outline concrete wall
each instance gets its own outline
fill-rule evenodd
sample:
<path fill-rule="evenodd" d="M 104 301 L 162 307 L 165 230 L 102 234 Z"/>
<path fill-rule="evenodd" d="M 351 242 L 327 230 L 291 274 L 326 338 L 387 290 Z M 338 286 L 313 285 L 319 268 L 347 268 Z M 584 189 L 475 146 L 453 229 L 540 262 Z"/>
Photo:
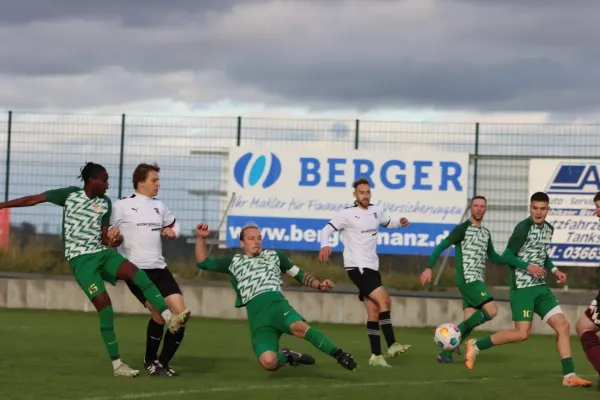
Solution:
<path fill-rule="evenodd" d="M 5 308 L 68 310 L 92 312 L 94 308 L 74 280 L 69 278 L 53 279 L 34 279 L 0 278 L 0 307 Z M 294 291 L 286 291 L 286 296 L 290 302 L 308 321 L 315 322 L 349 324 L 364 324 L 366 320 L 363 307 L 355 294 Z M 392 322 L 397 327 L 433 327 L 444 322 L 459 323 L 462 319 L 461 300 L 405 296 L 393 296 L 392 301 Z M 234 304 L 235 297 L 233 290 L 228 286 L 210 286 L 182 285 L 186 302 L 195 317 L 208 317 L 228 319 L 246 319 L 245 309 L 235 309 Z M 123 283 L 119 282 L 115 288 L 107 284 L 115 311 L 119 313 L 145 313 L 146 311 Z M 499 306 L 499 314 L 491 323 L 487 323 L 476 329 L 485 331 L 512 328 L 510 309 L 508 302 L 500 301 Z M 577 319 L 583 312 L 587 306 L 566 304 L 562 308 L 571 324 L 571 332 L 575 334 L 574 326 Z M 535 316 L 533 328 L 533 333 L 550 334 L 554 332 Z"/>

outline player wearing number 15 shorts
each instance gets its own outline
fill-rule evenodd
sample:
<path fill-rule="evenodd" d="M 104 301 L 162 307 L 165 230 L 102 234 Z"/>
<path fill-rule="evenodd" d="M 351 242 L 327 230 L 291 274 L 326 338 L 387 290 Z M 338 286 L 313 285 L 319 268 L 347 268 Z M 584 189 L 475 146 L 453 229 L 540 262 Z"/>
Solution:
<path fill-rule="evenodd" d="M 480 351 L 499 345 L 522 342 L 530 337 L 533 315 L 536 314 L 556 331 L 557 337 L 557 348 L 561 361 L 563 376 L 562 385 L 569 386 L 590 387 L 592 382 L 579 378 L 576 374 L 570 346 L 570 326 L 561 309 L 556 298 L 547 285 L 545 278 L 547 271 L 551 271 L 559 283 L 566 283 L 566 275 L 554 266 L 548 255 L 548 251 L 553 235 L 553 227 L 545 220 L 549 210 L 549 197 L 545 192 L 535 192 L 530 199 L 530 216 L 516 225 L 503 256 L 510 268 L 510 301 L 513 321 L 516 326 L 512 329 L 499 331 L 487 337 L 477 340 L 472 339 L 467 342 L 465 358 L 465 364 L 468 369 L 472 369 L 476 358 Z"/>

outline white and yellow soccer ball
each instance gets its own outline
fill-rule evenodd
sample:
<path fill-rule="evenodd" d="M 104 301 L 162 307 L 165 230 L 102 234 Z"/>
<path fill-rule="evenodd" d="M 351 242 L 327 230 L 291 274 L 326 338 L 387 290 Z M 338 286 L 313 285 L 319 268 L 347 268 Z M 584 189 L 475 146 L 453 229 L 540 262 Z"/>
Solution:
<path fill-rule="evenodd" d="M 458 347 L 461 341 L 461 333 L 459 329 L 455 324 L 449 323 L 445 323 L 438 326 L 435 331 L 434 336 L 434 340 L 436 344 L 440 349 L 447 350 L 453 350 Z"/>

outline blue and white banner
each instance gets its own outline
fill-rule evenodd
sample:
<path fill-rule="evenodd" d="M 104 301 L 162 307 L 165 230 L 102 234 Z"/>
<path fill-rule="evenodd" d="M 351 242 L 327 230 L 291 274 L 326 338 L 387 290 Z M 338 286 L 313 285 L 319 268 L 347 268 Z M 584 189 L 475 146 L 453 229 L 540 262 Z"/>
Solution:
<path fill-rule="evenodd" d="M 407 217 L 411 223 L 409 228 L 388 229 L 380 227 L 378 253 L 385 254 L 427 255 L 461 220 L 467 206 L 469 155 L 465 153 L 411 153 L 409 148 L 401 152 L 383 152 L 301 149 L 272 149 L 235 147 L 230 149 L 229 176 L 229 192 L 236 194 L 227 218 L 226 235 L 226 247 L 239 247 L 239 233 L 242 227 L 250 223 L 255 223 L 261 226 L 264 246 L 269 248 L 319 251 L 320 232 L 335 213 L 354 202 L 352 183 L 361 176 L 371 181 L 372 203 L 382 206 L 386 213 L 394 218 Z M 342 250 L 343 231 L 340 238 L 338 232 L 329 239 L 335 251 Z"/>
<path fill-rule="evenodd" d="M 554 234 L 549 253 L 554 264 L 558 266 L 583 266 L 596 267 L 600 266 L 600 222 L 594 214 L 595 207 L 593 201 L 594 195 L 600 191 L 600 160 L 538 159 L 530 159 L 529 188 L 530 195 L 538 191 L 546 192 L 550 198 L 550 211 L 546 220 L 554 227 Z"/>

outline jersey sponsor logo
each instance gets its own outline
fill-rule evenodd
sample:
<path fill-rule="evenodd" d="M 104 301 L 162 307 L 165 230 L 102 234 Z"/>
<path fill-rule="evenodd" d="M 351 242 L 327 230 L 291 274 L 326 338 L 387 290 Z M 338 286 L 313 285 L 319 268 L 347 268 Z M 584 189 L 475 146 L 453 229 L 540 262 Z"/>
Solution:
<path fill-rule="evenodd" d="M 159 209 L 158 208 L 154 208 L 155 212 L 159 215 L 160 215 Z"/>
<path fill-rule="evenodd" d="M 262 154 L 256 154 L 252 152 L 247 152 L 240 157 L 236 162 L 233 169 L 234 178 L 241 188 L 259 186 L 263 188 L 267 188 L 273 185 L 280 177 L 282 169 L 282 165 L 280 160 L 274 153 Z"/>
<path fill-rule="evenodd" d="M 546 190 L 548 194 L 583 195 L 593 195 L 600 190 L 600 165 L 596 165 L 587 163 L 583 164 L 561 163 L 556 170 L 552 178 L 548 184 Z"/>

